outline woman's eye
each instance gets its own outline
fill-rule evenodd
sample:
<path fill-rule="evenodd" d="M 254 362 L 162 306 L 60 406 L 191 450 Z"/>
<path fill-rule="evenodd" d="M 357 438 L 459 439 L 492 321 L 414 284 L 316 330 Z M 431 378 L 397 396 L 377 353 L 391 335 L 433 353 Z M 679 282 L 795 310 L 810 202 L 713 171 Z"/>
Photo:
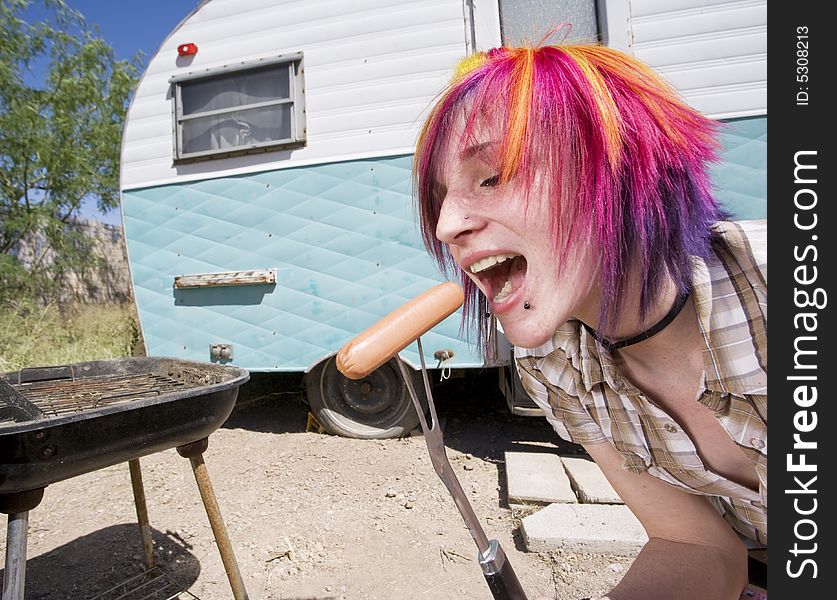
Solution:
<path fill-rule="evenodd" d="M 499 180 L 499 175 L 495 175 L 481 182 L 480 187 L 492 187 L 496 186 Z"/>

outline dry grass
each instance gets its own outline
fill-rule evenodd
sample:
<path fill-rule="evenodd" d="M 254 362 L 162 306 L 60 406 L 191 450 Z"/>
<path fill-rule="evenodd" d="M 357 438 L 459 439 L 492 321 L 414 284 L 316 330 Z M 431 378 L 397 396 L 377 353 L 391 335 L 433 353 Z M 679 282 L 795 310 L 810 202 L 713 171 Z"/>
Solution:
<path fill-rule="evenodd" d="M 511 513 L 512 520 L 516 527 L 520 527 L 523 519 L 539 511 L 544 508 L 544 505 L 538 504 L 510 504 L 509 506 Z"/>
<path fill-rule="evenodd" d="M 27 367 L 68 364 L 84 361 L 117 358 L 131 356 L 139 333 L 134 306 L 130 304 L 118 305 L 78 305 L 70 307 L 60 307 L 56 305 L 41 306 L 34 303 L 23 302 L 10 306 L 0 307 L 0 372 L 13 371 Z"/>

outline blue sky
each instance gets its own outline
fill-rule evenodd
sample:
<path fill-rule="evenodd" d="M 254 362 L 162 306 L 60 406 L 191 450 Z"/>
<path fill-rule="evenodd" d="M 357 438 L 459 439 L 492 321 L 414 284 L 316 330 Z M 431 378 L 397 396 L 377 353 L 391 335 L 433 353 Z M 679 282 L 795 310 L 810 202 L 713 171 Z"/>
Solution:
<path fill-rule="evenodd" d="M 66 0 L 68 5 L 83 14 L 89 25 L 97 26 L 103 38 L 111 45 L 119 59 L 130 59 L 140 50 L 143 54 L 143 65 L 147 63 L 171 31 L 199 4 L 199 0 Z M 117 224 L 121 223 L 121 216 L 119 210 L 115 210 L 105 215 L 99 215 L 94 202 L 88 202 L 83 208 L 83 216 L 88 218 L 93 217 L 108 223 Z"/>
<path fill-rule="evenodd" d="M 83 14 L 90 25 L 97 25 L 104 38 L 114 49 L 118 58 L 130 58 L 138 51 L 143 51 L 146 61 L 155 53 L 165 38 L 183 18 L 187 15 L 199 4 L 198 0 L 66 0 L 67 4 Z"/>

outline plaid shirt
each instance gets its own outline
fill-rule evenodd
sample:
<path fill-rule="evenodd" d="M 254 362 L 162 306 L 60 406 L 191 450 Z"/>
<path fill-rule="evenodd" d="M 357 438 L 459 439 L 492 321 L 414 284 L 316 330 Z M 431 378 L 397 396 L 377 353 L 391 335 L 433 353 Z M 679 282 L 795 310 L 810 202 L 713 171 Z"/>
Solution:
<path fill-rule="evenodd" d="M 753 463 L 760 483 L 758 492 L 705 469 L 690 438 L 665 411 L 655 405 L 619 373 L 609 353 L 575 319 L 565 323 L 545 345 L 533 349 L 515 348 L 516 365 L 525 388 L 561 437 L 579 444 L 612 443 L 623 457 L 623 467 L 637 473 L 645 471 L 663 481 L 694 493 L 709 496 L 714 506 L 741 535 L 762 544 L 767 544 L 767 356 L 766 333 L 767 309 L 766 221 L 719 222 L 714 228 L 713 255 L 707 262 L 696 258 L 693 277 L 693 297 L 703 339 L 704 380 L 696 400 L 713 411 L 725 430 Z"/>

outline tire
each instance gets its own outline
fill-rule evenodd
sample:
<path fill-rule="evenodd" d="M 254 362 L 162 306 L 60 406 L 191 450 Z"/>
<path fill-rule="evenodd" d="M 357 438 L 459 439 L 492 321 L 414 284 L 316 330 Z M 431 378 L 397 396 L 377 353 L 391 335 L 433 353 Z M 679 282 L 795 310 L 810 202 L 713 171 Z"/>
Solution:
<path fill-rule="evenodd" d="M 364 439 L 382 439 L 406 436 L 418 425 L 419 419 L 395 359 L 389 361 L 361 380 L 352 380 L 341 374 L 336 367 L 334 356 L 315 366 L 306 377 L 307 398 L 312 412 L 321 425 L 330 433 L 345 437 Z M 421 373 L 409 369 L 413 378 L 413 384 L 425 412 L 427 407 Z"/>

